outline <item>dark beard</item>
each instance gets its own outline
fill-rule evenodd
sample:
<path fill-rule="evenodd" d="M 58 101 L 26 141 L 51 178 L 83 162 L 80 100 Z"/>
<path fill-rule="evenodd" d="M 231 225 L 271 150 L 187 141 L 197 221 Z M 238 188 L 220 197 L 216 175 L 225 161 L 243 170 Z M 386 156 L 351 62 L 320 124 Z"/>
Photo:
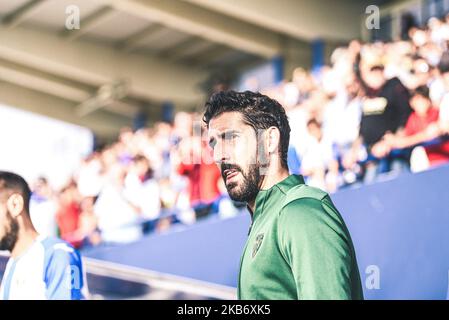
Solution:
<path fill-rule="evenodd" d="M 8 251 L 11 252 L 14 248 L 16 244 L 18 238 L 19 226 L 17 221 L 13 219 L 9 213 L 9 211 L 6 215 L 8 223 L 8 225 L 6 229 L 6 232 L 2 239 L 0 239 L 0 250 Z"/>
<path fill-rule="evenodd" d="M 226 188 L 231 199 L 238 202 L 245 202 L 247 203 L 253 201 L 256 197 L 258 193 L 261 180 L 260 170 L 261 166 L 257 164 L 250 165 L 247 173 L 243 172 L 243 171 L 239 166 L 235 165 L 228 164 L 222 163 L 221 168 L 222 176 L 224 180 Z M 240 186 L 235 182 L 230 183 L 226 185 L 226 178 L 223 173 L 227 169 L 232 169 L 237 171 L 241 173 L 243 177 L 243 181 Z"/>

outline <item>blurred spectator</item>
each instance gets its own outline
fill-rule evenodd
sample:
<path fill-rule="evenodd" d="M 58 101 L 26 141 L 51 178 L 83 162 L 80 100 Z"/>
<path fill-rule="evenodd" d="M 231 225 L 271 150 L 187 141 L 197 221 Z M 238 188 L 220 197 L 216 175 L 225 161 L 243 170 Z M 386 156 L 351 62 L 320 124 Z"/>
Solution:
<path fill-rule="evenodd" d="M 411 98 L 410 102 L 411 106 L 414 111 L 410 116 L 405 127 L 403 134 L 400 134 L 387 136 L 386 140 L 391 148 L 405 148 L 414 146 L 426 142 L 430 141 L 440 136 L 442 132 L 438 125 L 439 115 L 439 110 L 433 106 L 429 94 L 429 89 L 425 86 L 421 86 L 416 89 Z M 424 147 L 426 156 L 411 162 L 417 169 L 413 171 L 419 171 L 439 164 L 449 162 L 449 142 L 445 142 L 441 144 L 433 145 Z M 417 160 L 421 163 L 416 163 Z"/>
<path fill-rule="evenodd" d="M 314 118 L 308 122 L 307 126 L 310 137 L 309 138 L 308 148 L 305 152 L 302 163 L 302 172 L 307 178 L 307 182 L 309 185 L 328 190 L 332 192 L 336 191 L 337 187 L 338 167 L 338 163 L 334 156 L 332 146 L 329 142 L 324 140 L 320 124 Z"/>
<path fill-rule="evenodd" d="M 39 177 L 32 188 L 32 195 L 30 203 L 30 214 L 32 222 L 37 232 L 42 235 L 52 237 L 56 237 L 57 233 L 56 212 L 58 207 L 56 201 L 55 196 L 48 181 L 45 177 Z"/>
<path fill-rule="evenodd" d="M 361 76 L 366 86 L 366 96 L 363 102 L 362 109 L 362 116 L 360 126 L 360 136 L 370 152 L 375 156 L 380 158 L 386 155 L 383 146 L 382 139 L 387 132 L 395 133 L 404 127 L 411 112 L 409 104 L 409 95 L 408 91 L 397 78 L 386 80 L 384 73 L 384 68 L 378 65 L 372 67 Z"/>
<path fill-rule="evenodd" d="M 95 196 L 99 194 L 102 188 L 103 184 L 102 170 L 103 170 L 101 159 L 102 157 L 100 153 L 95 152 L 85 159 L 81 164 L 77 174 L 77 183 L 79 192 L 81 196 L 86 197 L 91 196 Z"/>
<path fill-rule="evenodd" d="M 142 155 L 139 154 L 133 158 L 125 180 L 125 191 L 127 196 L 130 201 L 140 212 L 142 217 L 146 219 L 156 219 L 160 213 L 160 195 L 159 186 L 154 177 L 154 173 L 150 165 L 149 160 Z"/>
<path fill-rule="evenodd" d="M 440 63 L 438 68 L 441 76 L 441 82 L 443 90 L 443 94 L 441 96 L 441 102 L 439 106 L 439 124 L 443 134 L 449 134 L 449 51 L 446 51 L 443 55 Z M 446 19 L 449 20 L 449 14 Z"/>
<path fill-rule="evenodd" d="M 262 92 L 278 100 L 286 109 L 291 129 L 288 161 L 291 172 L 305 174 L 310 184 L 332 191 L 351 183 L 371 181 L 380 174 L 403 169 L 411 164 L 414 171 L 448 162 L 449 108 L 449 14 L 443 19 L 431 18 L 424 26 L 406 25 L 400 41 L 365 43 L 353 39 L 348 45 L 336 48 L 330 56 L 330 64 L 312 71 L 297 67 L 289 78 L 270 88 L 260 88 Z M 209 155 L 209 148 L 203 139 L 200 114 L 191 112 L 177 112 L 172 123 L 157 122 L 150 128 L 142 128 L 135 132 L 129 128 L 122 128 L 116 141 L 93 153 L 83 161 L 74 176 L 74 181 L 58 194 L 54 193 L 45 178 L 39 179 L 32 190 L 31 213 L 33 222 L 40 233 L 47 235 L 56 235 L 58 221 L 60 236 L 76 245 L 96 245 L 102 242 L 128 242 L 138 240 L 144 231 L 161 232 L 169 229 L 175 224 L 190 224 L 201 218 L 217 211 L 219 217 L 226 218 L 238 214 L 240 204 L 234 203 L 227 197 L 219 171 Z M 230 88 L 228 76 L 218 75 L 204 85 L 209 93 Z M 253 78 L 253 88 L 259 88 L 260 82 Z M 409 162 L 410 148 L 413 148 L 412 157 Z"/>
<path fill-rule="evenodd" d="M 79 227 L 75 234 L 75 239 L 81 242 L 82 247 L 94 246 L 100 244 L 102 240 L 100 232 L 98 228 L 98 220 L 95 214 L 94 210 L 94 206 L 96 199 L 95 197 L 87 197 L 82 200 L 81 205 L 81 213 L 79 219 Z"/>
<path fill-rule="evenodd" d="M 59 208 L 56 215 L 56 219 L 59 229 L 60 237 L 64 240 L 72 244 L 76 248 L 80 247 L 81 242 L 75 237 L 75 233 L 79 227 L 80 205 L 80 197 L 76 183 L 72 180 L 67 186 L 62 189 L 59 196 Z"/>
<path fill-rule="evenodd" d="M 216 164 L 210 160 L 212 158 L 207 159 L 207 155 L 210 151 L 207 146 L 207 142 L 201 139 L 201 136 L 194 137 L 190 140 L 183 141 L 186 145 L 182 146 L 183 150 L 183 159 L 187 161 L 183 161 L 178 168 L 178 173 L 187 177 L 189 182 L 188 187 L 191 207 L 194 208 L 197 218 L 201 218 L 213 212 L 216 207 L 213 206 L 219 199 L 221 193 L 219 189 L 219 184 L 221 181 L 221 173 Z M 188 162 L 187 158 L 192 159 Z"/>
<path fill-rule="evenodd" d="M 142 231 L 138 221 L 140 210 L 134 206 L 126 195 L 125 188 L 125 179 L 126 171 L 118 163 L 113 167 L 111 167 L 107 173 L 107 181 L 96 202 L 94 208 L 94 212 L 98 219 L 98 225 L 103 241 L 110 243 L 127 243 L 136 241 L 142 236 Z"/>
<path fill-rule="evenodd" d="M 345 87 L 338 91 L 335 97 L 324 107 L 323 130 L 324 139 L 328 141 L 336 150 L 339 157 L 348 152 L 359 135 L 360 127 L 362 100 L 360 93 L 360 86 L 353 75 L 344 82 Z"/>
<path fill-rule="evenodd" d="M 353 165 L 358 159 L 358 151 L 362 144 L 367 148 L 368 153 L 372 154 L 377 160 L 368 160 L 366 165 L 365 182 L 371 182 L 381 173 L 392 171 L 399 171 L 403 169 L 405 158 L 389 156 L 389 148 L 384 140 L 386 134 L 399 132 L 403 129 L 411 111 L 409 104 L 409 95 L 408 91 L 402 84 L 398 78 L 388 79 L 385 78 L 383 66 L 377 65 L 369 67 L 362 72 L 362 83 L 365 87 L 366 95 L 362 107 L 362 114 L 360 126 L 360 135 L 358 141 L 354 143 L 352 151 L 347 155 L 351 159 L 346 161 L 346 165 Z"/>

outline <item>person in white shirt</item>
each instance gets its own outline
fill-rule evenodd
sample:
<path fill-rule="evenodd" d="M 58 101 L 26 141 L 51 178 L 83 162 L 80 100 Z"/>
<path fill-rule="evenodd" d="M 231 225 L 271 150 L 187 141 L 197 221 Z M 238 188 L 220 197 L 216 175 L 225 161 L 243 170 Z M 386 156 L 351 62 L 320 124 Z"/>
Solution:
<path fill-rule="evenodd" d="M 131 203 L 139 209 L 141 214 L 142 218 L 149 220 L 157 219 L 160 215 L 161 207 L 160 192 L 158 183 L 153 176 L 153 171 L 147 158 L 142 155 L 136 155 L 133 159 L 129 170 L 125 179 L 124 193 Z"/>
<path fill-rule="evenodd" d="M 108 173 L 105 185 L 102 190 L 94 206 L 94 213 L 98 220 L 98 227 L 101 233 L 102 240 L 106 243 L 129 243 L 139 240 L 143 234 L 140 222 L 140 208 L 136 207 L 129 198 L 129 196 L 125 190 L 125 185 L 126 169 L 119 164 L 115 164 Z"/>
<path fill-rule="evenodd" d="M 11 256 L 7 264 L 0 288 L 0 300 L 41 300 L 45 299 L 72 300 L 78 300 L 87 298 L 85 275 L 80 254 L 69 244 L 59 239 L 39 235 L 31 221 L 29 211 L 29 205 L 31 192 L 25 180 L 21 177 L 13 173 L 0 171 L 0 251 L 9 251 Z"/>
<path fill-rule="evenodd" d="M 330 192 L 335 192 L 338 186 L 338 163 L 335 157 L 332 146 L 329 142 L 323 139 L 323 137 L 320 123 L 315 119 L 310 119 L 307 126 L 309 134 L 307 140 L 307 149 L 306 149 L 302 160 L 301 169 L 304 176 L 307 177 L 307 183 L 312 186 L 324 189 Z"/>
<path fill-rule="evenodd" d="M 39 177 L 37 180 L 32 193 L 30 201 L 30 215 L 33 225 L 39 234 L 44 236 L 53 237 L 57 237 L 57 232 L 56 213 L 58 208 L 56 202 L 53 197 L 53 193 L 47 179 L 44 177 Z"/>

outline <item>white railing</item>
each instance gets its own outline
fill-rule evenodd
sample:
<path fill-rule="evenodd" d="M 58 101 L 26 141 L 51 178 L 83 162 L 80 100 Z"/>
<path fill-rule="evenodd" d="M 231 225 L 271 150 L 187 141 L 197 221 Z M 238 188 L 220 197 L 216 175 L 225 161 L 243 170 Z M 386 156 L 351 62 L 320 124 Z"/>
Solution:
<path fill-rule="evenodd" d="M 145 285 L 149 287 L 152 292 L 169 293 L 165 295 L 168 299 L 175 294 L 170 293 L 180 293 L 205 299 L 236 300 L 236 290 L 235 288 L 197 280 L 168 274 L 128 266 L 90 258 L 82 258 L 88 275 L 113 278 L 118 280 L 129 281 Z M 0 251 L 0 260 L 6 260 L 10 255 Z M 158 296 L 153 294 L 152 296 L 142 297 L 144 299 Z M 95 295 L 90 298 L 96 299 Z M 1 274 L 5 270 L 0 270 Z"/>
<path fill-rule="evenodd" d="M 128 266 L 89 258 L 84 258 L 87 274 L 110 277 L 117 279 L 145 284 L 154 290 L 170 291 L 193 295 L 205 298 L 225 300 L 236 300 L 236 288 L 206 282 L 198 280 L 157 272 Z"/>

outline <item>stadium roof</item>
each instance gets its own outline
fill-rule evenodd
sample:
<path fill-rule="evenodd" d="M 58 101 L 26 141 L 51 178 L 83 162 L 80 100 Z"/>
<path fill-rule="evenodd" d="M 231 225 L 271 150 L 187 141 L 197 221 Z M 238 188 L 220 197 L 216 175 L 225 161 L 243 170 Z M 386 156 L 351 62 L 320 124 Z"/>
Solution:
<path fill-rule="evenodd" d="M 0 1 L 0 101 L 87 126 L 102 134 L 112 134 L 121 126 L 128 124 L 143 107 L 154 118 L 160 117 L 160 105 L 168 100 L 178 108 L 194 107 L 202 103 L 204 98 L 199 86 L 214 72 L 240 70 L 276 55 L 284 55 L 293 47 L 300 48 L 292 54 L 299 60 L 311 60 L 307 41 L 318 38 L 334 41 L 345 41 L 359 36 L 360 20 L 356 18 L 363 12 L 367 1 L 352 0 L 340 1 L 325 0 L 317 2 L 292 0 L 264 1 L 242 0 L 16 0 Z M 80 30 L 68 30 L 65 24 L 71 13 L 65 10 L 73 4 L 80 10 Z"/>

